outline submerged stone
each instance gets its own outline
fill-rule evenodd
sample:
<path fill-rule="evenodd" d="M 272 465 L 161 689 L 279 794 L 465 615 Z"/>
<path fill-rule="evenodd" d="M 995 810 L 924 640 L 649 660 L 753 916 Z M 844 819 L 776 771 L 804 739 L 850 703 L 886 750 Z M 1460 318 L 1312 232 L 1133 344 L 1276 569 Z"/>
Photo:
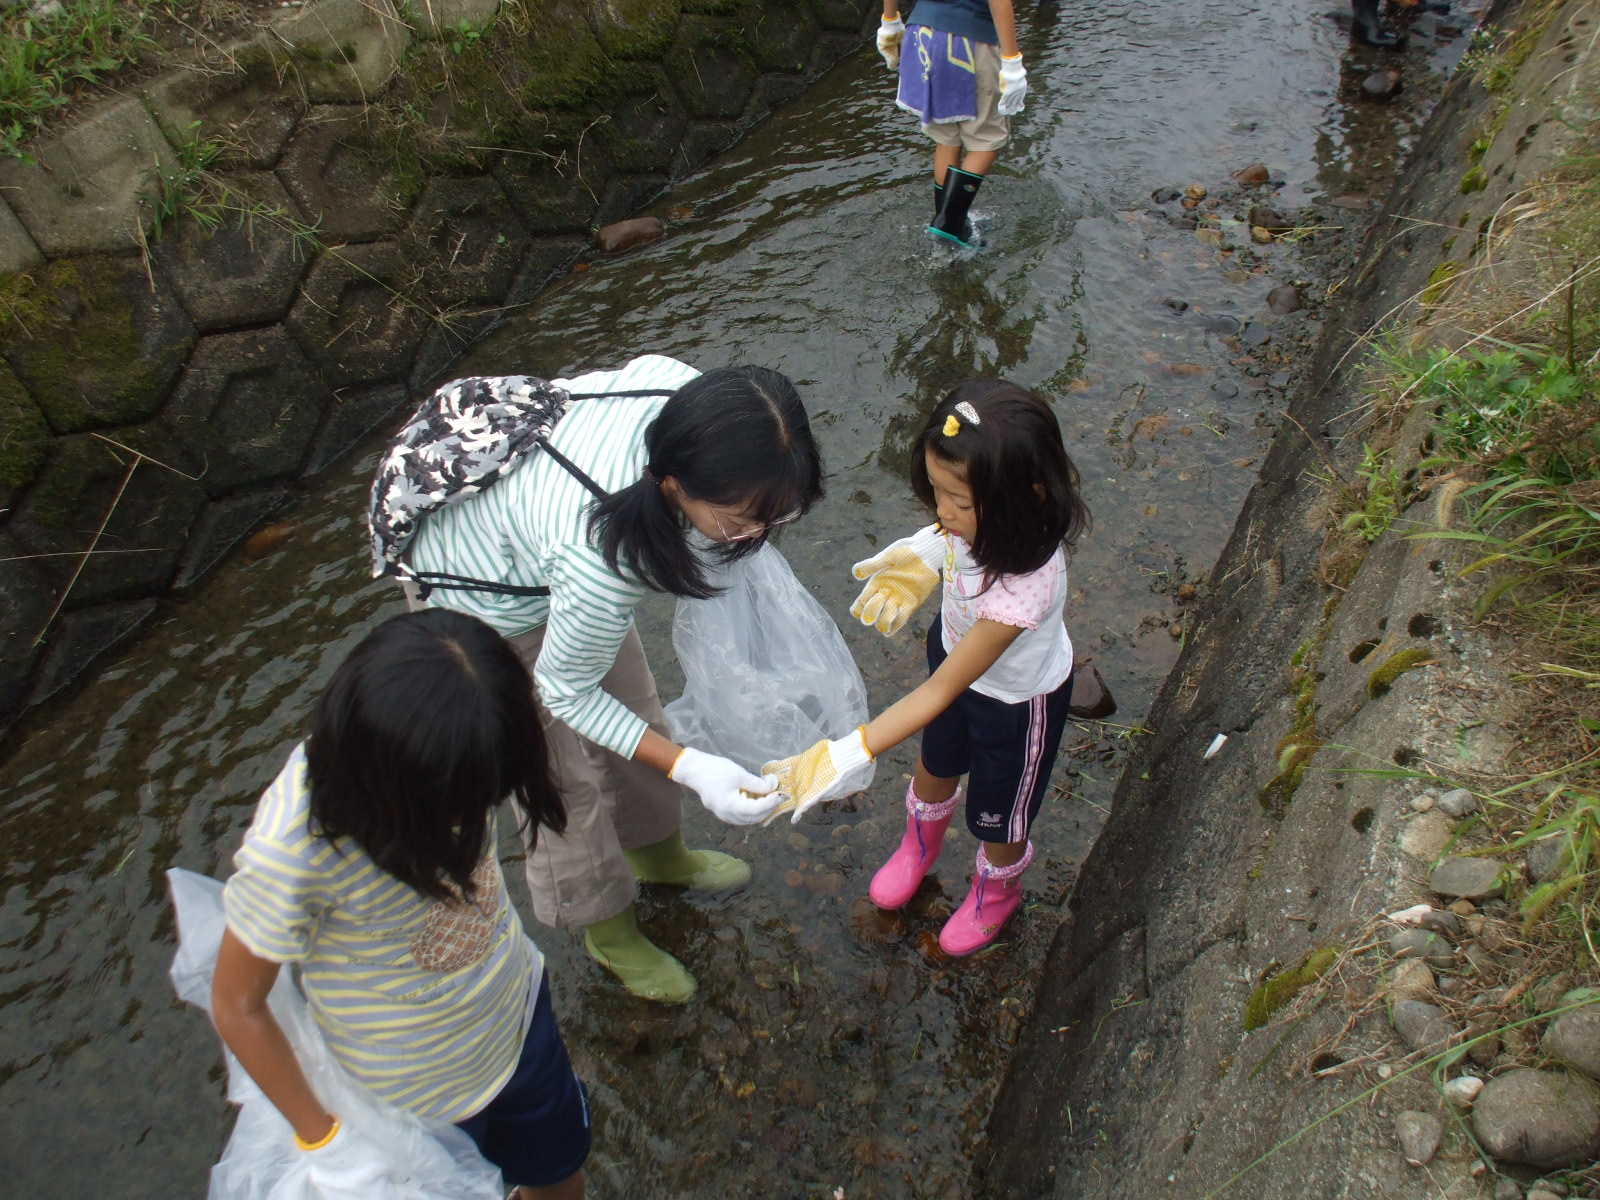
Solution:
<path fill-rule="evenodd" d="M 600 252 L 606 254 L 617 254 L 658 239 L 664 235 L 664 226 L 658 218 L 648 216 L 619 221 L 601 228 L 596 235 L 597 247 Z"/>

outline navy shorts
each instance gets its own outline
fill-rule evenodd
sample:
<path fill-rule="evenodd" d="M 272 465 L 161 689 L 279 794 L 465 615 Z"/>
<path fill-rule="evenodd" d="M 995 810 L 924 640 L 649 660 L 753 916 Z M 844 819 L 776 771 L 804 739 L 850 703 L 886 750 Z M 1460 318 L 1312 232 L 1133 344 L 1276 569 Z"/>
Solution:
<path fill-rule="evenodd" d="M 587 1092 L 572 1067 L 555 1019 L 547 976 L 541 982 L 532 1019 L 514 1072 L 498 1095 L 479 1113 L 456 1124 L 472 1139 L 487 1160 L 499 1167 L 507 1186 L 547 1187 L 570 1177 L 582 1167 L 591 1149 L 591 1131 Z"/>
<path fill-rule="evenodd" d="M 1067 719 L 1073 685 L 1071 676 L 1054 691 L 1019 703 L 1007 703 L 968 689 L 922 731 L 921 762 L 932 775 L 945 779 L 966 775 L 966 826 L 981 842 L 1018 843 L 1025 840 L 1042 803 Z M 942 643 L 942 621 L 936 618 L 928 633 L 927 652 L 930 674 L 948 657 Z"/>

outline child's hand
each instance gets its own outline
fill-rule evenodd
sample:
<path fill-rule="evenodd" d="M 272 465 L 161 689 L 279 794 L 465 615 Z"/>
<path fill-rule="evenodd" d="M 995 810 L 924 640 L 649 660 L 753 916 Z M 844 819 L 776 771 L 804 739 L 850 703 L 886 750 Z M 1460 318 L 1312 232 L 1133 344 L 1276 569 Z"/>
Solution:
<path fill-rule="evenodd" d="M 892 543 L 877 555 L 857 563 L 852 568 L 853 576 L 868 581 L 849 612 L 863 624 L 875 627 L 886 636 L 896 633 L 939 585 L 946 549 L 945 540 L 937 525 L 931 525 L 910 536 Z"/>
<path fill-rule="evenodd" d="M 902 42 L 905 28 L 903 21 L 897 14 L 895 18 L 882 20 L 877 33 L 877 48 L 891 71 L 898 70 Z"/>
<path fill-rule="evenodd" d="M 791 822 L 796 824 L 805 812 L 822 801 L 840 798 L 845 793 L 830 794 L 830 790 L 857 769 L 873 761 L 873 757 L 866 747 L 864 726 L 844 737 L 833 740 L 821 740 L 800 754 L 763 765 L 763 773 L 778 778 L 777 791 L 789 797 L 768 816 L 768 822 L 783 812 L 792 812 Z"/>
<path fill-rule="evenodd" d="M 725 823 L 736 825 L 756 824 L 769 817 L 780 803 L 773 777 L 756 777 L 728 759 L 686 747 L 673 764 L 668 777 L 694 790 L 708 810 Z"/>
<path fill-rule="evenodd" d="M 998 104 L 998 111 L 1001 116 L 1009 117 L 1021 112 L 1028 91 L 1027 74 L 1023 64 L 1022 57 L 1019 53 L 1014 59 L 1002 57 L 999 78 L 1000 98 Z"/>

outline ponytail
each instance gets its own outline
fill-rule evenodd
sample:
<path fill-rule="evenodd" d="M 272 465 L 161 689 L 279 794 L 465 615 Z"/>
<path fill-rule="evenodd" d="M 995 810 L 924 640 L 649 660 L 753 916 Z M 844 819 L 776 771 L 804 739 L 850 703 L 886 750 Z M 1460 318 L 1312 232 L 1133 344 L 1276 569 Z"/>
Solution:
<path fill-rule="evenodd" d="M 707 599 L 720 591 L 708 581 L 702 564 L 681 528 L 678 516 L 667 502 L 656 479 L 647 476 L 599 501 L 591 513 L 590 526 L 609 569 L 619 573 L 624 563 L 628 572 L 651 589 L 694 599 Z M 750 539 L 757 544 L 765 539 Z"/>

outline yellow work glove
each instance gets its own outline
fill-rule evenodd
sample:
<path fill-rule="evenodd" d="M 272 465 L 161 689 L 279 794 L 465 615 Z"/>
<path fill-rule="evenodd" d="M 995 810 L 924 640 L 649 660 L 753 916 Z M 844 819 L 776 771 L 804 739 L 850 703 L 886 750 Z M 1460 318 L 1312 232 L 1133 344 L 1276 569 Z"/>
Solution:
<path fill-rule="evenodd" d="M 849 612 L 862 623 L 874 627 L 886 636 L 896 633 L 939 586 L 946 552 L 946 538 L 935 523 L 893 543 L 876 555 L 852 566 L 853 577 L 868 581 Z"/>
<path fill-rule="evenodd" d="M 786 797 L 767 819 L 767 823 L 783 812 L 791 812 L 791 823 L 797 823 L 805 812 L 822 801 L 838 799 L 857 789 L 852 775 L 874 760 L 865 743 L 865 725 L 839 739 L 819 741 L 798 755 L 765 764 L 762 769 L 764 775 L 776 776 L 778 782 L 776 791 Z"/>

